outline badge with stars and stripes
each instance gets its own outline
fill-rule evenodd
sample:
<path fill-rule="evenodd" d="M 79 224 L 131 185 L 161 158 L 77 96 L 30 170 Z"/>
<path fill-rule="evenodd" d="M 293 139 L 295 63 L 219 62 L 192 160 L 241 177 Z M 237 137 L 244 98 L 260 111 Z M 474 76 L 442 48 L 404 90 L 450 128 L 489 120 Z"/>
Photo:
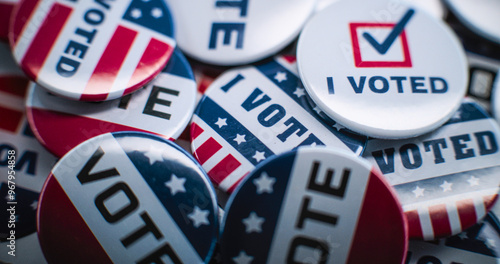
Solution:
<path fill-rule="evenodd" d="M 411 237 L 429 240 L 456 234 L 475 224 L 487 213 L 499 191 L 500 156 L 499 145 L 500 130 L 495 120 L 488 116 L 480 106 L 471 100 L 466 99 L 459 109 L 447 123 L 435 131 L 416 138 L 401 140 L 369 140 L 364 154 L 384 175 L 395 189 L 403 206 L 409 225 Z"/>
<path fill-rule="evenodd" d="M 407 228 L 403 213 L 395 194 L 383 177 L 369 162 L 350 152 L 336 148 L 318 147 L 302 147 L 295 150 L 277 155 L 267 160 L 250 173 L 232 195 L 228 203 L 223 222 L 223 230 L 221 236 L 221 246 L 224 263 L 246 264 L 253 263 L 402 263 L 408 244 Z"/>
<path fill-rule="evenodd" d="M 9 39 L 15 58 L 29 77 L 55 94 L 75 100 L 90 101 L 101 101 L 114 99 L 135 91 L 150 81 L 164 68 L 171 56 L 176 44 L 173 38 L 173 25 L 171 16 L 163 0 L 92 1 L 82 0 L 26 0 L 20 2 L 10 29 Z"/>
<path fill-rule="evenodd" d="M 61 157 L 68 151 L 82 142 L 92 137 L 109 132 L 122 131 L 138 131 L 152 133 L 171 140 L 176 139 L 188 125 L 195 108 L 196 90 L 196 84 L 189 64 L 180 51 L 176 49 L 167 65 L 157 77 L 142 89 L 118 99 L 102 102 L 77 102 L 53 95 L 38 85 L 32 83 L 27 102 L 27 110 L 29 122 L 34 129 L 35 134 L 44 145 L 48 149 L 57 156 Z"/>
<path fill-rule="evenodd" d="M 215 248 L 218 231 L 218 210 L 214 190 L 201 166 L 186 152 L 173 143 L 155 135 L 138 132 L 112 132 L 95 137 L 79 145 L 65 155 L 54 167 L 42 190 L 38 214 L 38 233 L 44 254 L 50 263 L 162 263 L 167 260 L 171 263 L 209 263 Z"/>
<path fill-rule="evenodd" d="M 4 250 L 0 250 L 0 260 L 10 263 L 44 263 L 43 255 L 40 248 L 36 232 L 36 211 L 38 203 L 38 197 L 44 182 L 50 171 L 52 165 L 56 162 L 56 158 L 43 148 L 33 135 L 26 119 L 24 102 L 29 81 L 15 63 L 6 44 L 0 43 L 0 202 L 1 206 L 0 221 L 5 224 L 0 225 L 0 247 Z M 9 254 L 11 250 L 7 247 L 11 240 L 7 240 L 11 231 L 15 231 L 15 257 Z M 14 167 L 9 166 L 10 160 L 14 160 Z M 15 213 L 12 217 L 10 212 Z M 13 172 L 9 172 L 12 168 Z"/>
<path fill-rule="evenodd" d="M 500 261 L 500 222 L 498 217 L 500 214 L 500 204 L 497 202 L 491 210 L 481 222 L 454 236 L 439 240 L 431 241 L 421 241 L 411 240 L 409 244 L 409 250 L 407 256 L 406 264 L 433 263 L 450 263 L 473 264 L 481 263 L 482 264 L 498 264 Z"/>
<path fill-rule="evenodd" d="M 278 57 L 270 61 L 254 66 L 250 66 L 227 71 L 216 79 L 206 91 L 196 110 L 191 123 L 191 136 L 193 153 L 216 185 L 223 191 L 231 192 L 242 178 L 259 163 L 275 154 L 281 153 L 300 146 L 310 145 L 315 146 L 325 145 L 349 150 L 360 155 L 365 143 L 364 139 L 356 138 L 335 129 L 322 121 L 304 102 L 302 98 L 307 96 L 303 87 L 298 77 L 295 58 L 287 57 Z"/>

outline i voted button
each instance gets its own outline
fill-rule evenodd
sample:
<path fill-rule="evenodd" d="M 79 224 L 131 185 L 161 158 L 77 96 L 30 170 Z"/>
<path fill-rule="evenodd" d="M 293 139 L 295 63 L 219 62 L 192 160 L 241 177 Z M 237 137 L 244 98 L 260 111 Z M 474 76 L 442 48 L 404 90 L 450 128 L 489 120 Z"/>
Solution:
<path fill-rule="evenodd" d="M 150 134 L 137 132 L 115 132 L 97 136 L 77 146 L 63 157 L 53 168 L 40 195 L 39 207 L 37 212 L 38 234 L 45 257 L 49 263 L 209 263 L 215 249 L 219 228 L 218 211 L 215 192 L 203 170 L 190 155 L 172 142 Z"/>
<path fill-rule="evenodd" d="M 473 225 L 486 215 L 498 196 L 500 179 L 498 176 L 500 172 L 500 128 L 494 119 L 487 115 L 485 111 L 475 102 L 465 99 L 460 108 L 447 123 L 435 131 L 415 138 L 400 140 L 389 140 L 373 139 L 368 141 L 364 156 L 372 162 L 384 175 L 396 191 L 404 210 L 409 226 L 410 237 L 430 240 L 457 234 Z"/>
<path fill-rule="evenodd" d="M 154 78 L 164 68 L 171 56 L 176 44 L 173 38 L 173 22 L 169 11 L 163 0 L 142 1 L 138 0 L 114 1 L 27 0 L 20 2 L 10 27 L 9 40 L 15 59 L 29 77 L 53 93 L 73 100 L 90 101 L 101 101 L 115 99 L 139 89 Z"/>
<path fill-rule="evenodd" d="M 38 206 L 39 194 L 52 166 L 56 162 L 56 158 L 47 151 L 34 137 L 27 122 L 24 104 L 29 80 L 15 64 L 7 44 L 0 43 L 0 173 L 0 199 L 1 207 L 0 220 L 3 224 L 0 227 L 0 260 L 6 263 L 46 263 L 42 253 L 36 232 L 36 210 Z"/>
<path fill-rule="evenodd" d="M 191 122 L 191 143 L 193 154 L 207 172 L 214 184 L 220 189 L 226 192 L 231 193 L 237 185 L 257 164 L 274 155 L 302 146 L 327 146 L 340 148 L 361 155 L 366 141 L 366 137 L 353 137 L 348 133 L 336 129 L 324 122 L 304 101 L 306 94 L 298 76 L 295 58 L 279 56 L 273 59 L 253 66 L 249 66 L 232 69 L 224 73 L 215 80 L 206 91 L 196 109 Z"/>
<path fill-rule="evenodd" d="M 407 249 L 408 241 L 406 223 L 399 203 L 391 188 L 369 162 L 352 153 L 333 148 L 319 147 L 301 147 L 296 150 L 280 154 L 269 159 L 250 173 L 232 195 L 228 203 L 224 218 L 221 239 L 223 263 L 402 263 Z"/>
<path fill-rule="evenodd" d="M 218 65 L 240 65 L 254 62 L 272 55 L 284 48 L 294 40 L 307 20 L 314 11 L 317 0 L 276 0 L 272 1 L 224 0 L 203 0 L 189 1 L 167 0 L 175 20 L 176 36 L 179 47 L 190 56 L 206 63 Z"/>
<path fill-rule="evenodd" d="M 49 150 L 57 156 L 61 157 L 72 148 L 90 138 L 105 133 L 119 131 L 135 131 L 148 132 L 172 140 L 177 139 L 188 125 L 195 108 L 196 90 L 196 84 L 189 64 L 180 51 L 176 49 L 167 65 L 157 77 L 142 89 L 118 99 L 102 102 L 78 102 L 55 96 L 36 84 L 32 83 L 26 103 L 27 107 L 28 119 L 38 139 Z"/>
<path fill-rule="evenodd" d="M 20 0 L 0 0 L 0 40 L 8 41 L 8 36 L 10 20 L 11 15 L 15 7 Z"/>
<path fill-rule="evenodd" d="M 332 4 L 314 16 L 306 25 L 300 36 L 297 49 L 297 56 L 299 72 L 304 85 L 312 99 L 329 117 L 355 132 L 378 138 L 402 138 L 413 137 L 431 131 L 446 122 L 458 108 L 466 91 L 467 77 L 467 66 L 463 49 L 451 30 L 440 20 L 419 9 L 402 2 L 395 7 L 391 1 L 379 0 L 366 2 L 354 1 L 340 1 Z"/>

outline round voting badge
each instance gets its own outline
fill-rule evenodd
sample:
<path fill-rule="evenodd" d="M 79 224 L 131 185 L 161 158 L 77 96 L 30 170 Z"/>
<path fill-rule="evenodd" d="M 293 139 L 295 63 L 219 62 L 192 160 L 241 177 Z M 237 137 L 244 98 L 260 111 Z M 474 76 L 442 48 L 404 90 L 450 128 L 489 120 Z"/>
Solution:
<path fill-rule="evenodd" d="M 384 175 L 397 192 L 409 225 L 410 237 L 431 240 L 457 234 L 473 225 L 483 218 L 492 206 L 499 191 L 500 177 L 500 129 L 495 120 L 487 115 L 477 104 L 469 100 L 465 100 L 459 109 L 447 123 L 435 131 L 415 138 L 400 140 L 381 140 L 377 139 L 369 140 L 364 154 Z"/>
<path fill-rule="evenodd" d="M 314 16 L 306 25 L 300 36 L 297 51 L 298 68 L 301 78 L 308 93 L 316 104 L 335 121 L 356 132 L 377 138 L 403 138 L 415 136 L 431 131 L 446 122 L 458 108 L 466 91 L 467 77 L 467 65 L 463 49 L 451 30 L 440 20 L 421 10 L 401 2 L 382 0 L 361 2 L 357 1 L 340 1 L 332 4 Z"/>
<path fill-rule="evenodd" d="M 39 141 L 54 154 L 61 157 L 72 148 L 91 137 L 109 132 L 120 131 L 139 131 L 152 133 L 168 139 L 176 139 L 188 125 L 195 107 L 196 91 L 196 84 L 189 64 L 181 53 L 176 49 L 169 62 L 157 78 L 140 90 L 121 98 L 104 102 L 78 102 L 55 96 L 34 83 L 32 83 L 27 102 L 27 109 L 29 121 Z"/>
<path fill-rule="evenodd" d="M 203 170 L 190 155 L 179 147 L 167 140 L 150 134 L 137 132 L 114 132 L 95 137 L 81 144 L 69 152 L 56 164 L 48 178 L 40 195 L 38 214 L 38 233 L 43 251 L 49 263 L 164 263 L 168 260 L 172 263 L 208 263 L 215 249 L 219 229 L 218 210 L 215 198 L 215 192 Z"/>
<path fill-rule="evenodd" d="M 173 36 L 173 23 L 168 9 L 163 0 L 85 1 L 53 0 L 26 0 L 20 2 L 11 24 L 9 39 L 16 60 L 30 78 L 55 94 L 75 100 L 90 101 L 101 101 L 115 99 L 139 89 L 154 78 L 166 65 L 176 45 Z"/>
<path fill-rule="evenodd" d="M 291 43 L 298 34 L 306 21 L 314 11 L 316 0 L 276 0 L 272 1 L 222 0 L 211 1 L 201 0 L 189 1 L 167 0 L 175 21 L 176 37 L 179 47 L 187 54 L 203 62 L 219 65 L 240 65 L 256 61 L 272 55 Z"/>
<path fill-rule="evenodd" d="M 223 230 L 221 236 L 221 246 L 224 263 L 402 263 L 406 253 L 408 241 L 406 223 L 400 206 L 395 195 L 383 178 L 367 161 L 350 152 L 324 147 L 301 147 L 296 150 L 280 154 L 269 159 L 250 173 L 232 195 L 228 203 L 223 222 Z"/>
<path fill-rule="evenodd" d="M 223 191 L 231 192 L 242 179 L 248 173 L 259 163 L 275 154 L 281 153 L 297 147 L 310 145 L 315 146 L 323 145 L 345 149 L 361 155 L 366 139 L 353 137 L 327 124 L 306 105 L 303 99 L 306 95 L 303 87 L 296 72 L 295 58 L 289 57 L 277 57 L 274 59 L 254 66 L 250 66 L 229 70 L 217 78 L 206 91 L 198 106 L 192 119 L 191 128 L 191 142 L 194 155 L 207 172 L 213 182 Z"/>
<path fill-rule="evenodd" d="M 0 199 L 1 207 L 0 219 L 1 223 L 0 228 L 0 260 L 9 263 L 45 263 L 36 232 L 36 213 L 39 197 L 43 184 L 56 160 L 36 139 L 33 135 L 26 120 L 24 103 L 29 81 L 14 62 L 7 44 L 0 43 L 0 186 Z"/>

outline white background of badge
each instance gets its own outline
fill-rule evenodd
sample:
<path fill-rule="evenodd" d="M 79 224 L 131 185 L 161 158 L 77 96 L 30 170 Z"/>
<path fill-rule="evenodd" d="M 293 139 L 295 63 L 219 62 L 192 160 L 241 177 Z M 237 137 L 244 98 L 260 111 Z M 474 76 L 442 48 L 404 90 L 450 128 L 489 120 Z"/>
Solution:
<path fill-rule="evenodd" d="M 144 88 L 132 94 L 127 109 L 118 108 L 120 99 L 97 103 L 80 102 L 49 95 L 44 89 L 37 85 L 34 90 L 34 83 L 31 84 L 27 101 L 27 106 L 40 109 L 51 110 L 87 117 L 141 129 L 173 138 L 177 138 L 183 131 L 189 122 L 194 111 L 195 103 L 196 83 L 192 80 L 187 79 L 174 75 L 165 73 L 161 73 L 158 77 Z M 179 97 L 161 92 L 157 98 L 173 102 L 169 107 L 158 103 L 155 104 L 154 110 L 171 114 L 170 120 L 142 113 L 148 100 L 154 85 L 171 89 L 179 92 Z"/>
<path fill-rule="evenodd" d="M 176 224 L 147 184 L 141 175 L 133 165 L 122 148 L 111 134 L 105 134 L 90 140 L 69 152 L 53 169 L 53 173 L 69 198 L 112 261 L 116 263 L 132 263 L 146 256 L 156 248 L 166 242 L 170 244 L 183 262 L 190 263 L 199 263 L 203 261 L 179 229 L 175 228 Z M 119 181 L 125 182 L 132 190 L 139 200 L 139 207 L 133 213 L 115 224 L 109 224 L 103 218 L 93 202 L 97 194 Z M 100 145 L 105 153 L 90 173 L 109 169 L 112 163 L 121 175 L 81 185 L 75 174 L 80 171 L 94 152 Z M 161 240 L 157 240 L 152 236 L 146 236 L 126 249 L 119 241 L 144 223 L 138 214 L 145 210 L 164 236 Z M 138 151 L 147 151 L 158 147 L 158 141 L 154 141 L 148 138 L 131 138 L 126 138 L 128 144 L 143 147 Z M 119 196 L 126 199 L 119 202 L 114 195 L 108 202 L 115 202 L 116 207 L 130 202 L 124 196 Z M 192 162 L 186 155 L 179 155 L 177 159 Z M 109 209 L 114 205 L 106 203 Z"/>
<path fill-rule="evenodd" d="M 285 242 L 292 241 L 294 236 L 301 235 L 322 239 L 328 243 L 330 247 L 329 258 L 326 263 L 346 263 L 354 236 L 364 198 L 364 194 L 366 190 L 371 167 L 369 163 L 361 160 L 354 154 L 338 150 L 320 148 L 310 149 L 299 149 L 296 157 L 280 211 L 268 257 L 267 263 L 279 263 L 286 258 L 288 244 Z M 340 175 L 340 168 L 351 168 L 351 173 L 348 186 L 343 199 L 339 199 L 322 193 L 306 189 L 311 171 L 311 164 L 315 161 L 319 161 L 320 165 L 316 183 L 324 183 L 327 168 L 335 168 L 335 175 Z M 339 215 L 336 227 L 315 221 L 305 220 L 303 229 L 297 229 L 294 222 L 289 219 L 297 219 L 300 214 L 300 207 L 303 199 L 306 195 L 312 198 L 310 207 L 322 212 Z M 310 259 L 311 255 L 301 255 L 295 257 L 296 261 Z M 333 186 L 339 186 L 342 177 L 333 177 Z"/>
<path fill-rule="evenodd" d="M 305 86 L 312 98 L 327 114 L 340 123 L 353 130 L 377 137 L 390 137 L 394 138 L 412 136 L 430 131 L 445 122 L 456 110 L 465 92 L 467 72 L 463 50 L 455 36 L 436 19 L 417 9 L 405 28 L 413 65 L 413 68 L 355 68 L 348 23 L 353 22 L 388 22 L 397 23 L 408 9 L 405 5 L 394 7 L 391 1 L 371 1 L 363 2 L 363 11 L 344 13 L 337 10 L 359 10 L 359 4 L 354 1 L 340 1 L 324 10 L 309 21 L 299 39 L 297 58 L 300 73 Z M 375 94 L 368 89 L 368 79 L 363 94 L 355 94 L 345 76 L 353 76 L 359 83 L 359 76 L 377 76 L 407 76 L 444 77 L 448 84 L 448 92 L 443 96 L 430 94 L 410 94 L 409 79 L 405 83 L 405 94 L 397 93 L 396 85 L 392 85 L 387 94 Z M 326 79 L 329 75 L 333 77 L 335 88 L 335 96 L 329 95 Z M 377 21 L 377 12 L 391 15 L 389 20 Z M 443 44 L 438 48 L 428 42 Z M 430 90 L 427 78 L 425 87 Z M 434 32 L 425 32 L 429 27 Z M 325 28 L 325 24 L 332 25 Z"/>
<path fill-rule="evenodd" d="M 139 33 L 132 45 L 145 48 L 149 41 L 148 35 L 154 34 L 158 39 L 167 43 L 175 48 L 175 42 L 174 40 L 143 27 L 138 30 L 138 26 L 124 20 L 122 18 L 131 1 L 116 1 L 111 4 L 111 9 L 104 12 L 105 16 L 103 24 L 97 26 L 98 33 L 93 41 L 89 46 L 85 56 L 76 74 L 69 78 L 61 76 L 54 70 L 59 60 L 71 39 L 81 41 L 82 38 L 75 35 L 74 31 L 79 27 L 87 30 L 92 29 L 83 19 L 85 13 L 89 8 L 99 6 L 92 1 L 80 1 L 80 3 L 71 3 L 70 1 L 54 0 L 45 0 L 40 3 L 26 28 L 22 31 L 14 50 L 14 54 L 17 61 L 21 61 L 33 38 L 44 18 L 50 10 L 50 7 L 56 2 L 71 6 L 75 6 L 71 15 L 58 37 L 51 50 L 38 75 L 37 82 L 44 87 L 61 96 L 78 100 L 84 91 L 91 76 L 101 56 L 91 56 L 94 54 L 102 54 L 114 33 L 116 26 L 105 25 L 107 21 L 120 21 L 120 24 L 124 25 L 132 29 L 136 29 Z M 103 92 L 109 92 L 108 99 L 112 99 L 120 97 L 128 86 L 129 79 L 142 56 L 142 53 L 134 52 L 129 52 L 122 65 L 134 65 L 134 67 L 121 67 L 112 88 Z"/>
<path fill-rule="evenodd" d="M 442 127 L 429 134 L 416 138 L 395 141 L 381 140 L 369 140 L 363 156 L 369 160 L 378 170 L 379 168 L 371 153 L 376 150 L 382 150 L 392 147 L 395 149 L 394 156 L 394 162 L 395 168 L 394 173 L 384 175 L 391 185 L 394 185 L 426 179 L 449 174 L 496 166 L 500 166 L 500 151 L 489 155 L 480 156 L 478 151 L 479 147 L 473 133 L 483 131 L 491 131 L 495 134 L 497 142 L 500 142 L 500 131 L 494 119 L 489 118 L 461 123 L 450 124 Z M 413 170 L 406 169 L 402 164 L 401 158 L 399 154 L 399 147 L 409 143 L 414 143 L 418 145 L 422 158 L 422 166 Z M 470 134 L 471 141 L 464 142 L 469 148 L 473 148 L 476 156 L 466 159 L 456 161 L 454 149 L 449 137 L 462 134 Z M 441 153 L 445 161 L 444 163 L 434 164 L 434 151 L 425 152 L 422 141 L 444 138 L 448 147 L 445 149 L 441 148 Z M 384 160 L 387 156 L 384 152 Z"/>
<path fill-rule="evenodd" d="M 315 8 L 316 0 L 284 0 L 262 1 L 248 1 L 247 17 L 240 17 L 240 8 L 215 8 L 215 1 L 197 0 L 186 1 L 166 0 L 173 16 L 175 23 L 176 40 L 180 48 L 187 54 L 199 60 L 209 63 L 224 65 L 232 65 L 249 63 L 276 53 L 287 45 L 298 35 L 300 30 Z M 232 32 L 230 45 L 223 45 L 223 32 L 218 32 L 216 49 L 209 49 L 209 44 L 213 22 L 235 23 L 245 23 L 245 29 L 242 49 L 236 49 L 236 33 Z"/>

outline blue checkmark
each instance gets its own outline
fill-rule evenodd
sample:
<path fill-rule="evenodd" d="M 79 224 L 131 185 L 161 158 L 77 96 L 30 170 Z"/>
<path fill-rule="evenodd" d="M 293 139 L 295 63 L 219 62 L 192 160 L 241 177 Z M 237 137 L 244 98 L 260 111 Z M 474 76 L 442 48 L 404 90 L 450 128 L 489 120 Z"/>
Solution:
<path fill-rule="evenodd" d="M 387 37 L 381 44 L 376 41 L 369 33 L 365 32 L 363 33 L 363 37 L 382 55 L 386 53 L 392 45 L 396 39 L 402 32 L 409 21 L 415 12 L 414 9 L 409 9 L 405 14 L 401 20 L 395 25 L 393 29 Z"/>

